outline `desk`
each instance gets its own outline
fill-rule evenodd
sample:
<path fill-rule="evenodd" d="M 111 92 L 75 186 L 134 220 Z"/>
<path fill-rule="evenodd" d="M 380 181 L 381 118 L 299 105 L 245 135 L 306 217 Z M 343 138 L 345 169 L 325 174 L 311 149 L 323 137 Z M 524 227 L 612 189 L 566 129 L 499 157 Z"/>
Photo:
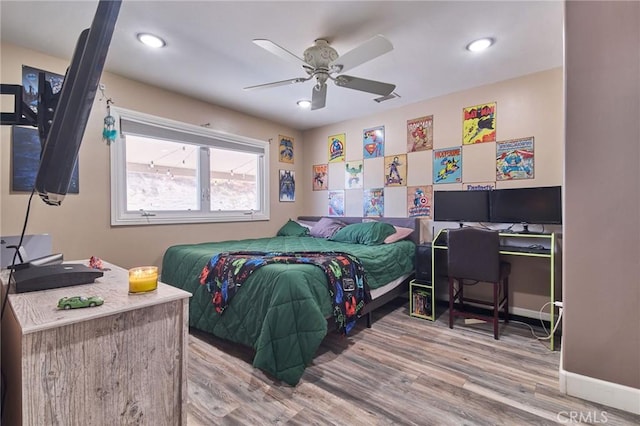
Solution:
<path fill-rule="evenodd" d="M 555 322 L 555 279 L 556 257 L 556 237 L 555 233 L 544 234 L 536 233 L 500 233 L 500 254 L 505 255 L 544 258 L 549 259 L 550 274 L 549 277 L 550 317 L 550 323 L 552 329 Z M 436 235 L 432 244 L 432 259 L 436 259 L 436 253 L 440 250 L 447 250 L 447 229 L 441 229 Z M 432 283 L 435 283 L 436 277 L 436 262 L 432 261 Z M 555 336 L 551 335 L 549 345 L 551 350 L 555 350 L 554 337 Z M 545 248 L 533 247 L 533 246 L 542 246 Z"/>
<path fill-rule="evenodd" d="M 2 324 L 2 369 L 7 377 L 7 398 L 2 423 L 10 425 L 81 425 L 146 424 L 174 426 L 186 424 L 187 373 L 188 301 L 190 293 L 159 282 L 156 292 L 128 295 L 128 271 L 105 262 L 108 270 L 92 284 L 16 294 L 10 293 Z M 60 297 L 73 295 L 99 295 L 105 297 L 104 305 L 92 308 L 61 310 L 55 307 Z M 2 274 L 5 285 L 8 276 Z"/>

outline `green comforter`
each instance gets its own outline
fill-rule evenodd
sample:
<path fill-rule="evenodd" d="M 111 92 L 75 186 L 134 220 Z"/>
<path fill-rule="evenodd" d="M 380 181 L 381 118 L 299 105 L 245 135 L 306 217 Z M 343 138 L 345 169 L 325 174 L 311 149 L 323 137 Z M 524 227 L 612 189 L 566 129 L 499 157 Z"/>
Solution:
<path fill-rule="evenodd" d="M 310 363 L 327 331 L 327 317 L 331 316 L 332 307 L 326 278 L 322 269 L 310 264 L 276 264 L 264 266 L 250 276 L 221 315 L 216 312 L 206 287 L 199 284 L 200 272 L 214 254 L 227 251 L 274 251 L 281 252 L 304 251 L 338 251 L 353 254 L 363 263 L 369 287 L 373 289 L 412 271 L 415 246 L 413 242 L 405 240 L 396 243 L 371 246 L 335 242 L 311 237 L 274 237 L 267 238 L 172 246 L 164 254 L 161 276 L 162 282 L 181 288 L 192 293 L 189 308 L 189 326 L 253 348 L 255 352 L 253 365 L 292 385 L 297 384 L 306 366 Z"/>

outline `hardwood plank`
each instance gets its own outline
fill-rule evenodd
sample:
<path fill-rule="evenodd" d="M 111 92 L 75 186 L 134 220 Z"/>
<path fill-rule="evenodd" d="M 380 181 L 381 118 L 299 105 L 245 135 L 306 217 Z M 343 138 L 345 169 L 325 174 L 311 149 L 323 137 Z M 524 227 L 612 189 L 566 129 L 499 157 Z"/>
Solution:
<path fill-rule="evenodd" d="M 490 425 L 558 424 L 566 418 L 558 417 L 570 412 L 595 413 L 606 412 L 608 424 L 623 425 L 640 424 L 640 416 L 563 395 L 558 390 L 559 352 L 552 352 L 532 336 L 528 328 L 513 324 L 503 327 L 499 341 L 494 340 L 491 330 L 482 326 L 457 325 L 450 330 L 444 313 L 434 322 L 408 317 L 408 303 L 400 298 L 374 313 L 375 319 L 372 329 L 367 329 L 362 320 L 347 338 L 330 331 L 297 387 L 291 387 L 252 367 L 253 350 L 192 330 L 189 337 L 188 392 L 188 425 L 246 424 L 337 425 Z"/>

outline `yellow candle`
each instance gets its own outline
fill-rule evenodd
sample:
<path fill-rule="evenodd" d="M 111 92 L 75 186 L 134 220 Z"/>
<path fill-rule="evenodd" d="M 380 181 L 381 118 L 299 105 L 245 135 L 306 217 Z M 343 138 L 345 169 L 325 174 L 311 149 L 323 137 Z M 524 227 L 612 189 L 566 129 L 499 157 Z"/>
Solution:
<path fill-rule="evenodd" d="M 137 267 L 129 270 L 129 292 L 132 293 L 147 292 L 157 289 L 158 269 L 156 266 L 145 266 L 143 267 Z"/>

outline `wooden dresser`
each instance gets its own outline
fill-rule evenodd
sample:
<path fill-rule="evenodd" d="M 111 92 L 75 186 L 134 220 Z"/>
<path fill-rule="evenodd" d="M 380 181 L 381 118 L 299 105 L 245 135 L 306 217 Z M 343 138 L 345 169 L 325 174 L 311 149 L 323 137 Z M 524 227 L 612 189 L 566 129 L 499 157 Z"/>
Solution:
<path fill-rule="evenodd" d="M 104 266 L 111 269 L 92 284 L 10 295 L 2 323 L 2 370 L 6 377 L 7 391 L 2 425 L 122 425 L 137 424 L 160 425 L 186 425 L 187 372 L 188 292 L 160 283 L 155 291 L 142 294 L 128 294 L 128 274 L 126 270 L 105 262 Z M 61 296 L 102 296 L 106 302 L 101 306 L 81 309 L 59 310 L 56 305 Z M 3 274 L 4 291 L 9 274 Z"/>

